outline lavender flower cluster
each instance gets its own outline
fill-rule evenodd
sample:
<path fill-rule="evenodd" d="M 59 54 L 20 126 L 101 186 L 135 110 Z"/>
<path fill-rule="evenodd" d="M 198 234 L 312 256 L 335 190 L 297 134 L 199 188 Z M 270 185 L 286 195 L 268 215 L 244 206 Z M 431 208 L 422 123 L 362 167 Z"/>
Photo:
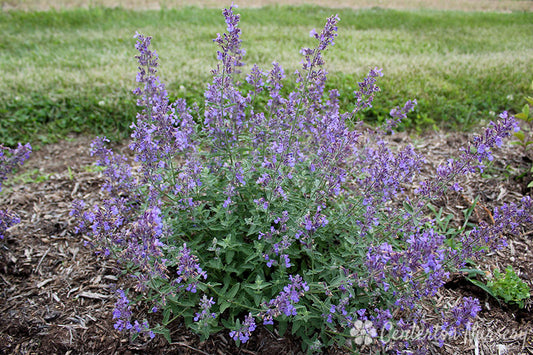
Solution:
<path fill-rule="evenodd" d="M 154 338 L 155 334 L 150 329 L 148 322 L 144 321 L 141 325 L 136 319 L 132 325 L 131 321 L 132 313 L 128 298 L 123 290 L 117 290 L 118 299 L 115 306 L 113 313 L 113 319 L 117 319 L 114 328 L 121 331 L 126 330 L 133 330 L 137 333 L 141 334 L 146 333 L 150 338 Z"/>
<path fill-rule="evenodd" d="M 218 331 L 222 325 L 237 342 L 247 343 L 261 320 L 262 326 L 273 327 L 289 324 L 307 349 L 315 349 L 343 338 L 361 337 L 355 344 L 368 344 L 378 335 L 424 327 L 427 336 L 414 342 L 403 339 L 379 343 L 383 351 L 415 349 L 423 351 L 429 343 L 468 330 L 480 309 L 478 301 L 468 298 L 448 311 L 439 326 L 427 322 L 422 304 L 442 287 L 452 271 L 463 268 L 465 260 L 480 257 L 485 249 L 506 245 L 503 236 L 532 223 L 533 202 L 526 197 L 520 206 L 504 206 L 495 212 L 495 225 L 483 224 L 459 237 L 460 248 L 452 248 L 426 213 L 428 204 L 449 191 L 461 189 L 454 182 L 457 176 L 480 171 L 482 164 L 516 127 L 514 118 L 505 112 L 468 146 L 458 156 L 439 167 L 435 178 L 420 182 L 414 199 L 407 199 L 405 188 L 413 184 L 424 160 L 411 145 L 396 151 L 387 144 L 387 138 L 416 105 L 416 99 L 390 111 L 390 118 L 382 127 L 366 130 L 353 122 L 357 113 L 370 108 L 379 89 L 378 80 L 383 74 L 379 68 L 372 68 L 353 93 L 354 110 L 342 113 L 339 104 L 339 92 L 333 89 L 326 92 L 325 52 L 336 43 L 338 16 L 331 16 L 321 31 L 312 30 L 310 36 L 318 43 L 312 48 L 302 48 L 302 68 L 294 73 L 295 87 L 292 91 L 284 87 L 287 77 L 281 65 L 275 61 L 267 72 L 254 65 L 248 75 L 242 75 L 245 52 L 241 47 L 239 18 L 232 7 L 223 11 L 227 32 L 216 36 L 218 64 L 206 89 L 203 110 L 180 99 L 171 104 L 167 91 L 157 75 L 158 55 L 150 49 L 151 39 L 137 33 L 138 87 L 134 92 L 142 109 L 132 127 L 131 149 L 135 156 L 132 162 L 108 149 L 105 138 L 96 139 L 91 148 L 99 166 L 104 167 L 106 200 L 92 207 L 76 200 L 72 213 L 79 221 L 78 230 L 92 238 L 91 244 L 102 255 L 115 257 L 135 281 L 135 290 L 154 312 L 163 311 L 163 321 L 150 327 L 147 322 L 132 322 L 134 304 L 120 290 L 115 310 L 116 328 L 152 336 L 151 330 L 169 337 L 168 326 L 180 315 L 188 326 L 204 335 Z"/>
<path fill-rule="evenodd" d="M 275 298 L 271 300 L 263 306 L 268 309 L 259 316 L 263 319 L 263 324 L 274 324 L 273 319 L 283 314 L 288 317 L 297 315 L 297 311 L 294 305 L 298 303 L 300 299 L 309 289 L 309 288 L 300 275 L 293 276 L 289 275 L 291 283 L 284 287 L 282 292 Z"/>
<path fill-rule="evenodd" d="M 2 183 L 6 180 L 8 175 L 13 172 L 14 169 L 20 166 L 28 159 L 32 149 L 29 143 L 23 145 L 19 143 L 16 148 L 3 147 L 0 143 L 0 192 L 2 189 Z M 13 211 L 1 209 L 0 212 L 0 239 L 4 239 L 5 233 L 7 229 L 20 222 L 19 217 Z"/>

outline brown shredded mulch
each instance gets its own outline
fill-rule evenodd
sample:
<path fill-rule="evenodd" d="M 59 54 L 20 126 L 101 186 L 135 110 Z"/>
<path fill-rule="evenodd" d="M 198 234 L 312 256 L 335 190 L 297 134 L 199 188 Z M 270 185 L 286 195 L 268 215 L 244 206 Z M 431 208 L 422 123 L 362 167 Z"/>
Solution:
<path fill-rule="evenodd" d="M 90 139 L 86 137 L 74 137 L 58 143 L 47 145 L 34 152 L 17 175 L 6 183 L 0 196 L 0 205 L 16 211 L 22 222 L 9 230 L 6 238 L 0 245 L 0 354 L 125 354 L 142 353 L 165 354 L 294 354 L 302 352 L 298 339 L 284 338 L 260 326 L 249 342 L 238 348 L 226 332 L 217 334 L 202 342 L 178 321 L 173 324 L 172 332 L 173 344 L 168 344 L 161 336 L 151 340 L 138 339 L 133 341 L 113 328 L 114 290 L 126 281 L 113 262 L 96 256 L 84 243 L 84 237 L 73 233 L 75 223 L 69 215 L 72 200 L 81 198 L 91 205 L 103 197 L 100 188 L 102 176 L 92 165 L 94 161 L 88 154 Z M 483 309 L 472 331 L 431 351 L 438 354 L 533 354 L 533 331 L 532 302 L 528 301 L 524 309 L 498 302 L 457 273 L 432 302 L 438 305 L 452 305 L 463 296 L 474 296 L 480 299 Z M 531 194 L 526 185 L 530 176 L 517 181 L 516 176 L 532 162 L 519 148 L 507 146 L 495 151 L 493 164 L 486 170 L 484 177 L 470 176 L 463 181 L 464 191 L 453 195 L 440 202 L 445 214 L 453 213 L 456 226 L 464 222 L 464 211 L 479 196 L 471 221 L 491 221 L 493 208 L 509 202 L 518 202 L 524 194 Z M 483 271 L 502 270 L 510 264 L 531 289 L 533 285 L 533 252 L 531 247 L 532 231 L 524 231 L 522 235 L 509 237 L 509 248 L 491 252 L 488 258 L 478 267 Z M 411 137 L 403 132 L 392 137 L 391 144 L 401 146 L 411 142 L 429 160 L 422 174 L 432 176 L 435 166 L 458 154 L 457 149 L 467 141 L 466 135 L 458 133 L 435 133 L 420 137 Z M 331 349 L 329 353 L 340 353 L 339 349 Z"/>

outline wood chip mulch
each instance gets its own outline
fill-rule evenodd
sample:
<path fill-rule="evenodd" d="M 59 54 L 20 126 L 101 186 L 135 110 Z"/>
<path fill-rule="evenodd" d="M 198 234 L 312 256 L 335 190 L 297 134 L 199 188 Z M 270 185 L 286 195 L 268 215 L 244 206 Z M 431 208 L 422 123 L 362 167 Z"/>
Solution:
<path fill-rule="evenodd" d="M 45 146 L 34 152 L 15 178 L 6 183 L 0 196 L 0 206 L 10 208 L 18 213 L 22 222 L 9 230 L 7 237 L 0 245 L 0 354 L 261 354 L 265 353 L 294 354 L 301 352 L 298 339 L 284 338 L 260 326 L 248 343 L 238 348 L 225 332 L 217 334 L 203 342 L 177 321 L 172 331 L 173 343 L 169 344 L 160 336 L 148 341 L 133 341 L 113 328 L 114 291 L 124 281 L 113 262 L 96 256 L 84 243 L 84 237 L 73 233 L 75 224 L 70 214 L 72 200 L 82 198 L 90 204 L 102 198 L 100 187 L 102 174 L 91 168 L 94 161 L 88 154 L 91 139 L 86 137 L 73 137 L 65 141 Z M 533 354 L 533 322 L 531 300 L 523 309 L 499 303 L 482 291 L 466 281 L 462 275 L 455 275 L 434 301 L 441 305 L 452 305 L 462 296 L 474 296 L 480 299 L 483 309 L 473 330 L 462 337 L 431 350 L 436 354 Z M 527 177 L 517 181 L 516 176 L 531 163 L 531 156 L 526 156 L 516 147 L 506 146 L 495 152 L 493 163 L 483 177 L 471 176 L 463 180 L 464 192 L 449 196 L 442 204 L 444 214 L 454 214 L 454 223 L 461 224 L 464 220 L 463 212 L 479 196 L 471 221 L 490 221 L 492 209 L 508 202 L 518 202 L 523 195 L 532 193 L 526 187 Z M 392 137 L 391 144 L 401 146 L 411 142 L 428 160 L 422 175 L 431 176 L 436 165 L 457 154 L 457 149 L 467 141 L 466 134 L 441 132 L 419 137 L 411 137 L 403 132 Z M 510 237 L 508 249 L 493 252 L 478 268 L 489 271 L 511 265 L 531 289 L 533 285 L 533 251 L 531 247 L 532 231 L 525 231 L 522 235 Z M 329 353 L 340 353 L 333 348 Z"/>

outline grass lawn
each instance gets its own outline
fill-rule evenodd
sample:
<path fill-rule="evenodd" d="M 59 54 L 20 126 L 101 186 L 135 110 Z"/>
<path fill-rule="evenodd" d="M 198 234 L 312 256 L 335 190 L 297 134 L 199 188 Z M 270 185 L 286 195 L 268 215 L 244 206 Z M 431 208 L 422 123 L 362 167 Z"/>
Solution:
<path fill-rule="evenodd" d="M 240 9 L 243 46 L 247 50 L 246 64 L 257 63 L 266 71 L 274 60 L 280 62 L 288 75 L 298 68 L 301 57 L 298 52 L 301 47 L 315 45 L 308 32 L 313 28 L 319 30 L 329 15 L 338 13 L 341 19 L 336 45 L 327 53 L 326 65 L 330 75 L 329 88 L 338 88 L 342 96 L 344 109 L 350 109 L 352 97 L 351 93 L 372 66 L 382 67 L 385 76 L 381 81 L 382 92 L 375 101 L 375 107 L 362 117 L 370 122 L 383 119 L 392 107 L 415 97 L 420 106 L 405 124 L 407 128 L 422 129 L 436 127 L 467 129 L 480 122 L 491 118 L 491 112 L 519 109 L 533 77 L 533 12 L 462 12 L 458 11 L 330 8 L 311 6 L 271 6 Z M 136 109 L 131 91 L 135 86 L 136 63 L 133 34 L 137 31 L 154 36 L 153 45 L 160 55 L 162 79 L 173 97 L 185 97 L 191 102 L 201 102 L 210 69 L 216 64 L 213 38 L 225 29 L 220 9 L 193 7 L 138 11 L 122 8 L 91 7 L 44 11 L 3 11 L 0 15 L 0 70 L 4 84 L 0 87 L 0 142 L 10 144 L 20 141 L 49 141 L 70 131 L 104 133 L 117 138 L 123 137 L 125 129 L 134 118 Z"/>
<path fill-rule="evenodd" d="M 271 5 L 302 5 L 311 3 L 318 6 L 337 8 L 350 8 L 357 9 L 377 7 L 392 9 L 421 9 L 475 11 L 533 11 L 533 3 L 529 0 L 448 0 L 444 1 L 440 0 L 242 0 L 233 2 L 240 7 L 259 7 Z M 5 0 L 1 3 L 4 10 L 15 9 L 29 11 L 56 9 L 64 9 L 95 6 L 122 7 L 129 9 L 140 10 L 183 7 L 193 5 L 203 7 L 218 8 L 231 5 L 231 1 L 223 2 L 216 0 L 89 0 Z"/>

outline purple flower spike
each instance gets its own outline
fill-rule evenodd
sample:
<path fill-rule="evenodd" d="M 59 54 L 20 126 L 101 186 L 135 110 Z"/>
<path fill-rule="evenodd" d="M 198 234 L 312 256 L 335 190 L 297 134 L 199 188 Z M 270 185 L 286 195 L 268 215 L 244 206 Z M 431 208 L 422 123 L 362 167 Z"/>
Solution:
<path fill-rule="evenodd" d="M 245 318 L 245 320 L 240 329 L 236 331 L 232 331 L 229 333 L 230 337 L 236 341 L 239 340 L 243 343 L 246 343 L 249 339 L 252 332 L 256 329 L 256 325 L 253 317 L 251 313 L 249 313 Z"/>
<path fill-rule="evenodd" d="M 201 312 L 199 312 L 195 313 L 194 321 L 196 322 L 200 322 L 205 320 L 209 318 L 216 318 L 216 314 L 214 313 L 209 313 L 211 306 L 215 304 L 215 300 L 214 302 L 212 297 L 208 299 L 206 295 L 203 295 L 203 296 L 200 302 L 200 306 Z"/>
<path fill-rule="evenodd" d="M 298 303 L 305 292 L 310 291 L 307 283 L 303 281 L 302 277 L 299 275 L 294 276 L 290 275 L 289 278 L 291 283 L 284 287 L 283 291 L 274 299 L 270 300 L 269 303 L 264 305 L 264 306 L 268 308 L 266 311 L 261 313 L 261 316 L 264 324 L 273 324 L 273 318 L 277 317 L 283 314 L 286 316 L 293 316 L 297 314 L 294 304 Z"/>
<path fill-rule="evenodd" d="M 356 103 L 356 107 L 353 112 L 353 115 L 359 111 L 369 108 L 371 108 L 375 93 L 379 92 L 380 88 L 376 84 L 377 78 L 383 76 L 381 69 L 375 68 L 370 70 L 367 76 L 363 82 L 359 82 L 359 90 L 355 92 Z"/>
<path fill-rule="evenodd" d="M 456 336 L 462 333 L 466 330 L 470 330 L 472 325 L 473 320 L 476 318 L 478 312 L 482 310 L 478 300 L 470 297 L 463 298 L 463 303 L 451 309 L 451 315 L 447 317 L 443 314 L 444 321 L 442 327 L 441 325 L 441 330 L 449 336 L 452 337 Z"/>
<path fill-rule="evenodd" d="M 0 192 L 1 190 L 3 181 L 7 179 L 7 175 L 9 174 L 16 168 L 24 163 L 24 161 L 28 159 L 32 149 L 29 143 L 24 145 L 19 143 L 16 149 L 11 149 L 0 144 Z"/>
<path fill-rule="evenodd" d="M 132 175 L 131 166 L 128 164 L 125 156 L 116 154 L 106 146 L 109 141 L 106 137 L 96 137 L 91 144 L 91 156 L 95 156 L 97 159 L 96 165 L 105 168 L 104 173 L 107 178 L 102 188 L 113 195 L 130 195 L 130 192 L 136 187 L 136 183 Z M 134 199 L 135 195 L 130 197 Z"/>
<path fill-rule="evenodd" d="M 135 160 L 142 163 L 140 170 L 144 173 L 145 181 L 158 181 L 162 179 L 160 170 L 166 168 L 176 153 L 188 150 L 195 150 L 195 143 L 191 140 L 194 132 L 194 121 L 187 108 L 184 100 L 178 100 L 175 104 L 170 104 L 165 86 L 156 74 L 158 65 L 158 55 L 149 49 L 151 42 L 151 37 L 146 37 L 141 34 L 137 33 L 135 37 L 137 41 L 136 47 L 139 52 L 138 56 L 139 70 L 137 81 L 143 86 L 132 91 L 139 97 L 137 102 L 138 106 L 144 107 L 143 111 L 137 115 L 137 122 L 132 125 L 133 131 L 130 147 L 136 154 Z"/>
<path fill-rule="evenodd" d="M 387 131 L 391 131 L 398 126 L 401 121 L 407 118 L 407 114 L 411 111 L 416 107 L 417 103 L 416 99 L 414 100 L 408 100 L 402 108 L 398 107 L 395 108 L 390 111 L 390 115 L 392 119 L 388 120 L 385 129 Z"/>
<path fill-rule="evenodd" d="M 187 248 L 185 242 L 181 251 L 181 255 L 178 257 L 177 268 L 178 268 L 177 273 L 179 276 L 175 282 L 179 287 L 180 289 L 185 287 L 187 292 L 196 293 L 196 286 L 198 283 L 200 278 L 206 279 L 207 275 L 205 271 L 203 271 L 198 262 L 198 258 L 194 255 L 191 254 L 191 250 Z M 186 287 L 182 283 L 187 283 Z"/>
<path fill-rule="evenodd" d="M 245 51 L 240 48 L 241 42 L 242 42 L 240 38 L 241 30 L 238 26 L 240 19 L 240 15 L 233 13 L 233 9 L 237 7 L 233 5 L 228 9 L 224 9 L 223 12 L 227 26 L 227 33 L 222 34 L 217 34 L 217 38 L 212 40 L 219 45 L 221 49 L 217 53 L 218 60 L 223 62 L 226 73 L 230 74 L 234 72 L 236 67 L 239 67 L 244 65 L 241 60 L 245 53 Z"/>
<path fill-rule="evenodd" d="M 474 137 L 473 141 L 468 144 L 466 148 L 462 148 L 462 153 L 459 159 L 455 160 L 450 160 L 445 164 L 440 165 L 437 169 L 437 178 L 422 182 L 416 192 L 428 198 L 435 198 L 441 195 L 449 188 L 456 190 L 461 188 L 452 180 L 457 176 L 476 172 L 478 170 L 483 170 L 482 160 L 492 160 L 491 149 L 501 144 L 503 138 L 510 136 L 517 126 L 514 116 L 509 116 L 507 112 L 500 113 L 501 120 L 497 122 L 490 122 L 489 126 L 482 135 Z"/>
<path fill-rule="evenodd" d="M 246 127 L 246 118 L 245 109 L 248 99 L 244 97 L 235 86 L 233 75 L 239 72 L 238 68 L 243 65 L 242 58 L 245 54 L 244 50 L 240 48 L 241 43 L 240 36 L 241 31 L 238 27 L 240 16 L 233 13 L 233 6 L 223 11 L 227 27 L 227 33 L 217 35 L 214 41 L 220 48 L 217 52 L 218 66 L 212 71 L 213 80 L 204 94 L 206 106 L 204 123 L 212 140 L 213 148 L 232 154 L 229 149 L 238 143 L 239 136 Z M 257 91 L 260 84 L 261 73 L 256 69 L 249 78 L 256 86 Z"/>
<path fill-rule="evenodd" d="M 310 35 L 318 40 L 319 42 L 318 46 L 314 49 L 307 48 L 303 48 L 301 51 L 305 58 L 303 62 L 303 70 L 309 70 L 314 67 L 323 65 L 324 61 L 322 57 L 322 52 L 327 49 L 327 47 L 334 45 L 334 40 L 337 35 L 337 24 L 341 19 L 336 15 L 328 18 L 324 27 L 319 35 L 314 28 L 310 33 Z"/>
<path fill-rule="evenodd" d="M 9 228 L 16 224 L 20 223 L 20 219 L 14 212 L 6 210 L 0 210 L 0 239 L 4 239 L 4 234 L 8 228 Z"/>
<path fill-rule="evenodd" d="M 2 182 L 7 179 L 7 175 L 11 173 L 16 168 L 24 163 L 24 161 L 28 159 L 32 149 L 29 143 L 25 145 L 19 143 L 16 149 L 11 149 L 0 144 L 0 192 L 2 189 Z M 7 229 L 20 222 L 20 220 L 14 212 L 7 210 L 0 210 L 0 239 L 4 239 L 4 234 Z"/>
<path fill-rule="evenodd" d="M 147 335 L 152 339 L 156 336 L 150 328 L 149 324 L 146 320 L 142 324 L 135 320 L 132 324 L 132 312 L 130 302 L 122 289 L 116 291 L 118 298 L 113 311 L 113 319 L 117 319 L 114 325 L 114 328 L 120 331 L 130 331 L 134 333 L 142 334 Z"/>
<path fill-rule="evenodd" d="M 164 255 L 162 249 L 164 245 L 161 241 L 163 234 L 163 222 L 161 216 L 161 211 L 157 206 L 144 212 L 137 221 L 133 222 L 124 237 L 128 247 L 122 252 L 121 256 L 127 260 L 138 266 L 141 271 L 150 275 L 153 277 L 157 276 L 168 279 L 166 266 L 162 262 L 160 258 Z M 142 289 L 142 284 L 138 286 Z"/>
<path fill-rule="evenodd" d="M 113 319 L 116 319 L 116 323 L 114 324 L 114 328 L 120 331 L 127 329 L 131 329 L 133 327 L 131 323 L 131 319 L 132 315 L 131 308 L 129 305 L 129 301 L 126 296 L 124 290 L 117 290 L 118 299 L 115 305 L 113 312 Z"/>

